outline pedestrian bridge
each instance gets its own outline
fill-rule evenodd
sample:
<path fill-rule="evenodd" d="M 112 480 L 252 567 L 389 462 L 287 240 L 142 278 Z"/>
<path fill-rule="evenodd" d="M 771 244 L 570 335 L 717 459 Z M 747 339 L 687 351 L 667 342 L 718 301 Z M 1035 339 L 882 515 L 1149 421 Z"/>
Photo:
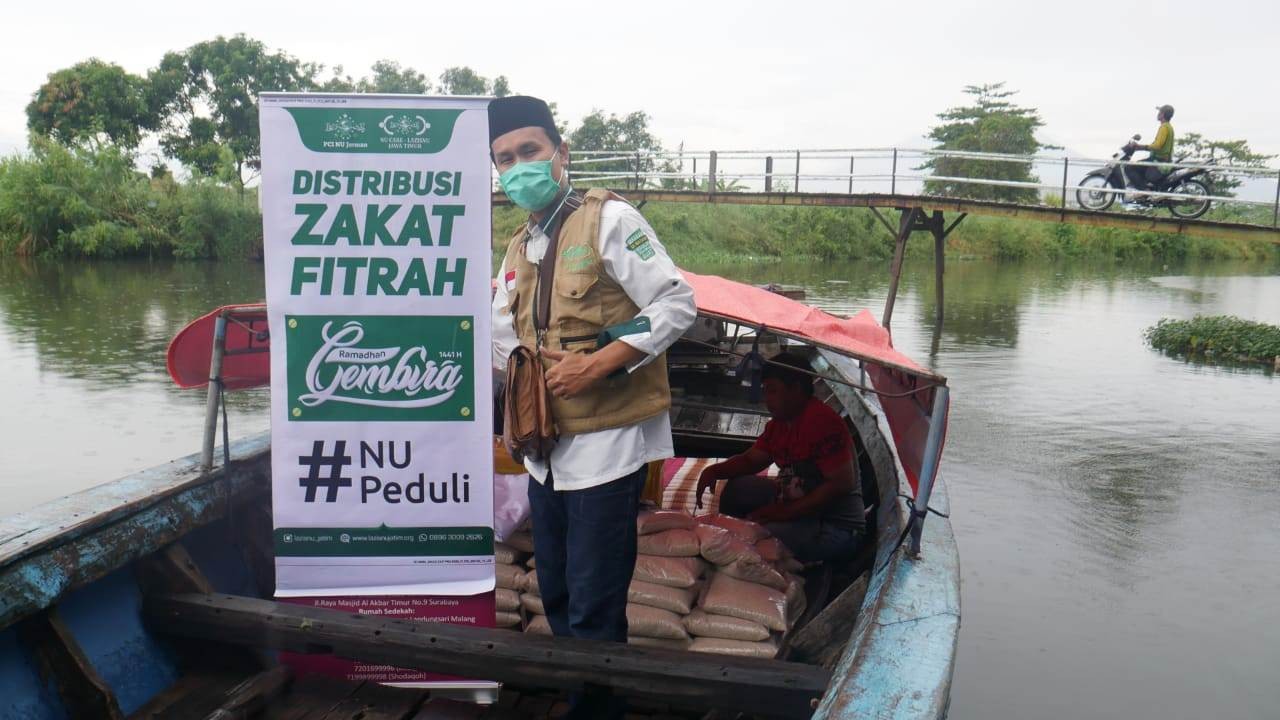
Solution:
<path fill-rule="evenodd" d="M 943 237 L 968 214 L 1206 237 L 1257 240 L 1280 244 L 1280 171 L 1267 168 L 1245 168 L 1185 161 L 1179 166 L 1208 168 L 1211 187 L 1224 178 L 1241 183 L 1231 195 L 1209 195 L 1213 206 L 1203 218 L 1177 219 L 1164 208 L 1139 212 L 1086 210 L 1075 203 L 1077 185 L 1086 174 L 1112 161 L 1058 156 L 1021 155 L 890 148 L 859 149 L 766 150 L 653 152 L 573 151 L 573 177 L 579 185 L 609 186 L 635 203 L 668 202 L 871 208 L 894 236 L 930 228 Z M 943 176 L 921 170 L 922 164 L 942 158 L 970 161 L 965 177 Z M 975 199 L 969 195 L 999 197 L 998 188 L 1022 189 L 1029 200 Z M 1028 169 L 1032 180 L 1008 180 L 1010 165 Z M 896 228 L 878 210 L 893 209 L 903 211 Z M 933 191 L 939 184 L 964 190 L 951 196 Z M 1175 199 L 1188 196 L 1151 192 L 1151 196 Z M 495 205 L 508 203 L 500 191 L 494 194 Z M 945 212 L 954 215 L 950 224 L 943 228 Z M 1124 199 L 1125 191 L 1109 191 Z"/>

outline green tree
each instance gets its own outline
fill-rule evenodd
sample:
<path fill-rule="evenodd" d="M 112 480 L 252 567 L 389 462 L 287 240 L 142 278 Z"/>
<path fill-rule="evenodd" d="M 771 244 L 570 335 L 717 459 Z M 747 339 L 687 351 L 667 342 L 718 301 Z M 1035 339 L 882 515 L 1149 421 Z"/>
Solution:
<path fill-rule="evenodd" d="M 148 75 L 152 87 L 153 107 L 164 118 L 160 141 L 166 153 L 184 164 L 195 174 L 231 182 L 243 187 L 260 169 L 260 141 L 258 129 L 258 95 L 265 91 L 296 91 L 314 89 L 321 66 L 302 62 L 283 52 L 270 52 L 263 43 L 240 34 L 199 43 L 180 53 L 166 53 L 159 66 Z"/>
<path fill-rule="evenodd" d="M 1029 155 L 1055 147 L 1038 141 L 1034 132 L 1044 125 L 1036 109 L 1020 107 L 1009 100 L 1017 92 L 1005 89 L 1005 84 L 1001 83 L 967 86 L 963 91 L 974 99 L 971 105 L 952 108 L 936 115 L 943 122 L 932 128 L 927 138 L 937 143 L 936 150 Z M 951 157 L 934 157 L 917 169 L 929 169 L 934 176 L 1024 182 L 1039 182 L 1030 163 Z M 1017 202 L 1036 202 L 1039 191 L 1033 188 L 1005 187 L 944 180 L 930 180 L 925 181 L 925 192 L 929 194 Z"/>
<path fill-rule="evenodd" d="M 611 175 L 633 175 L 652 171 L 656 165 L 653 159 L 644 155 L 645 152 L 661 152 L 662 145 L 649 128 L 650 116 L 642 111 L 635 111 L 621 117 L 613 113 L 606 115 L 601 109 L 593 109 L 568 135 L 572 151 L 605 151 L 622 155 L 632 154 L 638 151 L 642 153 L 638 160 L 634 158 L 584 165 L 591 172 L 607 173 Z M 605 179 L 604 184 L 616 185 L 618 181 Z"/>
<path fill-rule="evenodd" d="M 373 93 L 427 94 L 432 86 L 424 74 L 410 67 L 403 67 L 396 61 L 383 59 L 374 63 L 371 69 L 372 74 L 358 82 L 356 92 Z"/>
<path fill-rule="evenodd" d="M 145 130 L 154 128 L 157 120 L 148 105 L 148 85 L 144 78 L 127 72 L 120 66 L 93 58 L 50 74 L 26 108 L 28 130 L 67 146 L 81 145 L 96 149 L 106 144 L 113 144 L 126 149 L 136 148 Z"/>
<path fill-rule="evenodd" d="M 469 67 L 463 66 L 454 66 L 444 70 L 439 77 L 440 93 L 448 95 L 493 95 L 499 97 L 503 97 L 511 94 L 509 82 L 505 76 L 499 76 L 491 81 Z"/>
<path fill-rule="evenodd" d="M 1178 138 L 1176 152 L 1187 157 L 1186 162 L 1209 161 L 1237 167 L 1254 168 L 1266 168 L 1277 156 L 1258 153 L 1251 149 L 1247 140 L 1212 140 L 1192 131 Z M 1233 197 L 1235 192 L 1243 183 L 1243 178 L 1214 172 L 1212 181 L 1214 194 Z"/>

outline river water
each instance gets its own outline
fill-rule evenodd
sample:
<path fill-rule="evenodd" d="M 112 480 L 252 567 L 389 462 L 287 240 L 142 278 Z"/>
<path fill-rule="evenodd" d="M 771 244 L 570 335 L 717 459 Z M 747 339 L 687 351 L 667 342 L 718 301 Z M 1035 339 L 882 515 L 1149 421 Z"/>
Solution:
<path fill-rule="evenodd" d="M 944 464 L 963 573 L 963 616 L 952 718 L 1272 718 L 1280 716 L 1280 377 L 1261 369 L 1207 367 L 1164 356 L 1144 346 L 1141 331 L 1161 317 L 1223 312 L 1280 324 L 1280 269 L 1253 266 L 1041 265 L 953 261 L 948 268 L 945 327 L 935 336 L 931 266 L 908 266 L 893 323 L 898 348 L 951 378 L 954 414 Z M 168 381 L 163 358 L 167 341 L 185 322 L 221 304 L 261 300 L 261 265 L 225 263 L 31 263 L 7 258 L 0 270 L 0 516 L 199 449 L 204 392 L 176 390 Z M 885 262 L 852 265 L 775 263 L 690 267 L 752 282 L 774 281 L 805 286 L 811 303 L 839 312 L 882 307 L 886 289 Z M 233 436 L 267 428 L 265 392 L 233 394 L 230 413 Z"/>

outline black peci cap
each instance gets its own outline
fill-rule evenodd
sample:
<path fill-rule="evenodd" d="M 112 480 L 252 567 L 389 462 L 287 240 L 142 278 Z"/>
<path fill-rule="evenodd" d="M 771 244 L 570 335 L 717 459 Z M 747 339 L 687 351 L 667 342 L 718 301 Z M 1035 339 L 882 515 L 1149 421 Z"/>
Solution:
<path fill-rule="evenodd" d="M 547 103 L 540 99 L 529 96 L 508 96 L 492 100 L 488 107 L 489 132 L 490 144 L 497 138 L 511 131 L 526 127 L 542 127 L 555 145 L 560 145 L 561 137 L 555 126 L 554 119 Z"/>

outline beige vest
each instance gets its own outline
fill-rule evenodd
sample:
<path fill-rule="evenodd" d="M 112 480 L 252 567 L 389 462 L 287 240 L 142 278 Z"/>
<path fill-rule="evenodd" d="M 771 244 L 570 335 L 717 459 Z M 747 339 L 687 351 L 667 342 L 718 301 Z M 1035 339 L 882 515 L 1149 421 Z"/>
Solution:
<path fill-rule="evenodd" d="M 605 271 L 598 250 L 601 211 L 606 200 L 622 198 L 602 188 L 587 192 L 582 206 L 566 218 L 559 235 L 551 301 L 544 346 L 556 349 L 589 352 L 596 350 L 598 335 L 604 328 L 634 320 L 640 309 Z M 597 382 L 588 392 L 569 400 L 551 397 L 551 411 L 560 433 L 579 434 L 630 425 L 668 411 L 671 400 L 664 354 L 631 373 L 623 372 Z M 502 281 L 514 269 L 515 287 L 509 290 L 509 307 L 520 344 L 534 349 L 537 345 L 532 313 L 537 297 L 537 267 L 526 259 L 525 248 L 526 229 L 522 227 L 511 239 L 503 265 Z M 544 359 L 547 370 L 555 363 Z"/>

